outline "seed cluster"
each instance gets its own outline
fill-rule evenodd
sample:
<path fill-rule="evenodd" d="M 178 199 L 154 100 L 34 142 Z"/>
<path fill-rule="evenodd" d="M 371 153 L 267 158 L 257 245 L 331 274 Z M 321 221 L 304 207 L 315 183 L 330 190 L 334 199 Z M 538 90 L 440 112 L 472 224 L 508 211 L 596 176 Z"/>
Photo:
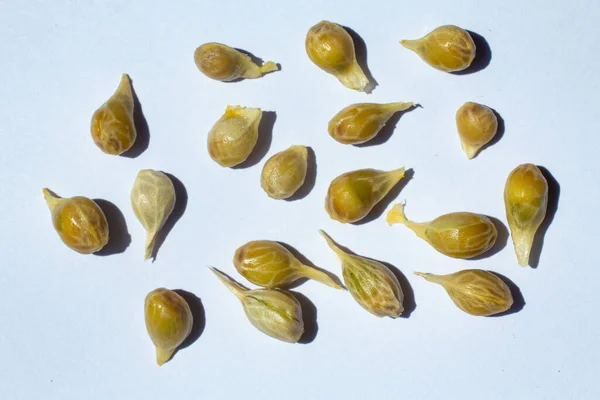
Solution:
<path fill-rule="evenodd" d="M 300 279 L 312 279 L 336 289 L 346 289 L 361 307 L 379 317 L 399 317 L 404 311 L 404 291 L 396 274 L 382 262 L 357 255 L 339 245 L 324 232 L 320 231 L 329 246 L 341 260 L 343 284 L 338 277 L 313 265 L 287 245 L 269 240 L 257 240 L 246 243 L 234 251 L 233 264 L 240 275 L 261 288 L 250 290 L 215 268 L 211 268 L 218 278 L 240 301 L 250 323 L 260 331 L 281 341 L 293 343 L 300 341 L 305 329 L 301 304 L 288 287 Z M 470 212 L 454 212 L 440 216 L 428 222 L 416 223 L 405 218 L 404 204 L 395 204 L 386 215 L 388 224 L 403 224 L 441 254 L 454 258 L 469 259 L 485 254 L 494 246 L 499 233 L 495 224 L 488 216 Z M 533 239 L 545 216 L 548 202 L 548 183 L 539 168 L 532 164 L 523 164 L 512 170 L 506 182 L 504 196 L 506 214 L 519 264 L 528 265 Z M 330 183 L 325 200 L 324 210 L 333 219 L 342 223 L 355 223 L 365 219 L 405 176 L 405 167 L 387 171 L 369 168 L 342 173 Z M 44 188 L 44 196 L 51 213 L 54 229 L 69 248 L 83 254 L 98 252 L 109 242 L 109 223 L 101 207 L 91 199 L 84 197 L 61 198 Z M 353 39 L 343 26 L 327 21 L 323 21 L 309 28 L 304 47 L 309 58 L 316 66 L 335 77 L 347 88 L 369 93 L 374 88 L 357 59 Z M 445 275 L 415 272 L 425 279 L 443 286 L 458 308 L 471 315 L 486 316 L 501 313 L 510 309 L 514 301 L 510 287 L 499 276 L 484 270 L 468 269 Z M 146 296 L 144 308 L 146 328 L 156 348 L 156 359 L 159 366 L 168 361 L 192 331 L 194 317 L 187 300 L 175 291 L 159 287 Z M 244 164 L 253 152 L 260 136 L 261 109 L 230 105 L 206 135 L 208 155 L 221 167 L 235 167 Z M 123 74 L 117 90 L 92 115 L 90 136 L 103 153 L 118 155 L 132 149 L 137 136 L 134 120 L 134 92 L 128 75 Z M 160 171 L 142 170 L 136 177 L 131 194 L 131 205 L 136 216 L 147 231 L 145 258 L 150 258 L 156 250 L 156 236 L 170 218 L 178 200 L 171 176 Z M 476 45 L 468 31 L 453 25 L 440 26 L 419 40 L 401 40 L 402 45 L 418 54 L 425 63 L 445 73 L 467 70 L 476 58 Z M 349 105 L 333 116 L 327 127 L 328 135 L 343 145 L 357 145 L 373 139 L 394 114 L 414 109 L 414 102 L 362 103 Z M 281 68 L 272 61 L 257 66 L 250 55 L 226 45 L 212 42 L 199 46 L 194 53 L 194 61 L 198 69 L 209 78 L 224 82 L 260 78 Z M 269 197 L 276 200 L 288 199 L 296 194 L 305 183 L 310 164 L 310 148 L 304 145 L 294 145 L 275 154 L 264 163 L 259 184 Z M 461 146 L 470 160 L 494 138 L 499 128 L 495 111 L 484 105 L 467 101 L 456 113 L 456 124 Z"/>

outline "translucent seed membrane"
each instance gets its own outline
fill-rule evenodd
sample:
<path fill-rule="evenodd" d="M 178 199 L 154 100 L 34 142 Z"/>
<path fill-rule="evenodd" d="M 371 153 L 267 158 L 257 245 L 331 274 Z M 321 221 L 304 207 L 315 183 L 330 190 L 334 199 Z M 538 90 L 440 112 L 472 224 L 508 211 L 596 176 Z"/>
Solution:
<path fill-rule="evenodd" d="M 156 361 L 159 366 L 169 361 L 176 350 L 181 345 L 191 332 L 193 324 L 193 316 L 189 306 L 183 297 L 173 291 L 163 288 L 158 288 L 149 293 L 146 297 L 144 307 L 146 328 L 150 337 L 156 348 Z"/>
<path fill-rule="evenodd" d="M 68 198 L 61 198 L 48 189 L 43 189 L 44 198 L 51 213 L 52 221 L 55 230 L 65 245 L 77 252 L 83 254 L 90 254 L 99 251 L 108 243 L 109 237 L 109 229 L 107 220 L 101 208 L 92 200 L 88 198 L 80 196 Z"/>
<path fill-rule="evenodd" d="M 149 170 L 143 170 L 138 173 L 130 197 L 132 207 L 137 218 L 142 224 L 146 230 L 147 236 L 145 250 L 145 260 L 149 259 L 152 255 L 157 234 L 164 225 L 173 211 L 176 201 L 176 195 L 174 186 L 170 178 L 165 174 L 159 171 Z"/>
<path fill-rule="evenodd" d="M 215 268 L 210 268 L 224 284 L 241 302 L 248 319 L 254 327 L 267 335 L 284 342 L 295 343 L 300 339 L 304 331 L 304 326 L 301 305 L 291 293 L 277 289 L 264 289 L 250 290 L 236 282 Z"/>
<path fill-rule="evenodd" d="M 366 217 L 376 204 L 384 198 L 389 192 L 404 176 L 405 168 L 389 171 L 384 171 L 372 169 L 365 169 L 349 172 L 341 175 L 334 179 L 330 185 L 327 194 L 325 205 L 326 210 L 331 218 L 343 223 L 349 223 L 356 222 Z"/>
<path fill-rule="evenodd" d="M 459 108 L 456 114 L 456 120 L 457 128 L 462 148 L 469 160 L 473 158 L 483 146 L 493 139 L 497 132 L 498 126 L 498 121 L 494 112 L 489 108 L 479 103 L 468 102 Z"/>
<path fill-rule="evenodd" d="M 305 48 L 308 55 L 312 62 L 320 68 L 336 77 L 346 87 L 359 91 L 369 91 L 371 84 L 361 68 L 358 64 L 356 59 L 354 43 L 350 35 L 344 28 L 337 24 L 327 21 L 322 21 L 309 29 L 305 42 Z"/>
<path fill-rule="evenodd" d="M 358 144 L 366 142 L 374 138 L 385 125 L 388 120 L 397 112 L 404 111 L 409 109 L 415 105 L 411 102 L 399 102 L 385 104 L 367 103 L 353 104 L 343 109 L 332 118 L 328 126 L 328 131 L 331 137 L 340 143 L 345 144 Z"/>
<path fill-rule="evenodd" d="M 133 145 L 136 139 L 137 135 L 134 123 L 134 99 L 130 80 L 127 74 L 123 74 L 118 87 L 112 96 L 99 108 L 94 112 L 91 123 L 91 134 L 95 144 L 105 153 L 113 155 L 118 155 L 130 149 Z"/>
<path fill-rule="evenodd" d="M 461 271 L 447 275 L 438 275 L 427 273 L 415 272 L 415 274 L 440 285 L 445 289 L 456 306 L 466 313 L 477 316 L 488 316 L 504 312 L 510 309 L 513 303 L 513 297 L 509 287 L 498 277 L 494 274 L 483 270 L 472 269 Z"/>
<path fill-rule="evenodd" d="M 342 271 L 345 285 L 355 300 L 366 310 L 379 317 L 388 317 L 397 318 L 404 312 L 403 303 L 404 295 L 396 276 L 384 265 L 380 262 L 349 253 L 338 246 L 322 229 L 321 234 L 326 240 L 330 248 L 336 253 L 342 264 Z"/>
<path fill-rule="evenodd" d="M 196 49 L 194 55 L 194 60 L 196 65 L 201 72 L 208 77 L 215 80 L 227 82 L 242 78 L 249 79 L 261 78 L 264 74 L 275 71 L 279 69 L 276 63 L 269 61 L 260 66 L 256 65 L 252 60 L 250 56 L 239 51 L 224 44 L 211 42 L 203 44 Z"/>
<path fill-rule="evenodd" d="M 220 165 L 224 167 L 233 167 L 245 161 L 253 151 L 258 139 L 258 130 L 262 115 L 261 109 L 257 108 L 248 108 L 237 106 L 227 106 L 225 113 L 215 124 L 210 131 L 208 135 L 207 145 L 209 154 L 212 159 Z"/>
<path fill-rule="evenodd" d="M 427 64 L 439 70 L 446 72 L 455 72 L 464 70 L 470 66 L 475 57 L 476 51 L 476 46 L 470 34 L 465 30 L 456 26 L 450 25 L 446 25 L 437 28 L 422 38 L 414 40 L 403 40 L 400 42 L 404 47 L 413 51 L 419 55 Z"/>
<path fill-rule="evenodd" d="M 497 229 L 490 219 L 483 215 L 467 212 L 458 212 L 446 214 L 428 222 L 418 223 L 410 221 L 406 218 L 404 211 L 404 204 L 395 204 L 388 213 L 386 219 L 389 224 L 402 224 L 409 228 L 418 236 L 426 241 L 439 252 L 450 257 L 465 259 L 474 257 L 483 254 L 493 246 L 497 238 Z"/>
<path fill-rule="evenodd" d="M 304 183 L 306 177 L 308 165 L 308 149 L 304 146 L 291 146 L 291 147 L 272 156 L 264 165 L 261 175 L 261 186 L 268 196 L 275 199 L 285 199 L 291 197 Z"/>
<path fill-rule="evenodd" d="M 546 215 L 548 199 L 548 182 L 538 167 L 532 164 L 521 164 L 510 173 L 505 185 L 504 196 L 506 214 L 518 262 L 522 266 L 528 266 L 531 249 L 535 235 Z"/>
<path fill-rule="evenodd" d="M 343 288 L 327 273 L 310 266 L 303 264 L 284 246 L 274 241 L 262 240 L 260 241 L 252 241 L 247 243 L 236 250 L 233 261 L 237 271 L 249 281 L 259 286 L 270 288 L 278 288 L 289 284 L 301 278 L 306 278 L 315 280 L 319 282 L 337 289 Z"/>

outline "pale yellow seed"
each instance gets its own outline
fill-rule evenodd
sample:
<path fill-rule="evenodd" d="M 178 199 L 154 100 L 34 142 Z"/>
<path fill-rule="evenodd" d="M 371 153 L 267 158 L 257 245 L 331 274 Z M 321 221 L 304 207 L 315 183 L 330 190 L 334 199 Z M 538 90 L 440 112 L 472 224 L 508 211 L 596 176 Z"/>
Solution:
<path fill-rule="evenodd" d="M 145 260 L 149 259 L 152 255 L 157 234 L 162 228 L 171 214 L 175 206 L 176 200 L 176 194 L 174 186 L 170 178 L 165 174 L 161 172 L 152 170 L 142 170 L 138 174 L 134 183 L 130 198 L 132 207 L 137 218 L 142 224 L 147 232 L 147 236 L 145 250 Z"/>
<path fill-rule="evenodd" d="M 228 106 L 223 116 L 217 121 L 208 134 L 207 145 L 209 154 L 212 159 L 220 165 L 224 167 L 232 167 L 240 164 L 246 160 L 252 152 L 258 140 L 258 130 L 262 115 L 261 109 L 257 108 L 248 108 L 237 106 Z"/>
<path fill-rule="evenodd" d="M 445 25 L 437 28 L 422 38 L 414 40 L 403 40 L 400 42 L 404 47 L 413 51 L 417 54 L 429 65 L 439 70 L 446 72 L 454 72 L 461 71 L 469 67 L 475 58 L 476 50 L 476 46 L 470 34 L 465 30 L 453 25 Z"/>
<path fill-rule="evenodd" d="M 278 70 L 280 68 L 274 62 L 269 61 L 260 66 L 256 65 L 248 55 L 241 52 L 224 44 L 211 42 L 203 44 L 196 49 L 194 55 L 194 60 L 198 68 L 203 74 L 212 79 L 227 82 L 233 81 L 241 78 L 250 79 L 261 78 L 264 74 Z"/>
<path fill-rule="evenodd" d="M 248 242 L 236 250 L 233 260 L 234 265 L 239 273 L 251 282 L 259 286 L 270 288 L 280 288 L 289 284 L 301 278 L 309 278 L 338 289 L 343 288 L 330 276 L 330 274 L 302 263 L 283 245 L 277 242 L 265 240 Z"/>
<path fill-rule="evenodd" d="M 496 241 L 498 235 L 496 227 L 488 217 L 478 214 L 466 212 L 456 212 L 443 215 L 429 222 L 417 223 L 407 219 L 404 212 L 404 204 L 395 204 L 388 213 L 386 219 L 390 225 L 399 223 L 405 225 L 421 238 L 428 242 L 432 247 L 441 253 L 450 257 L 463 259 L 470 258 L 480 255 L 492 248 Z"/>
<path fill-rule="evenodd" d="M 134 99 L 130 80 L 128 75 L 123 74 L 118 87 L 111 97 L 99 108 L 93 113 L 91 124 L 91 134 L 95 144 L 105 153 L 113 155 L 118 155 L 130 149 L 136 140 L 137 134 L 134 122 Z"/>
<path fill-rule="evenodd" d="M 460 309 L 469 314 L 479 316 L 488 316 L 504 312 L 510 309 L 513 304 L 513 297 L 509 287 L 498 277 L 492 273 L 481 270 L 472 269 L 460 271 L 453 274 L 445 275 L 438 275 L 427 273 L 415 272 L 415 274 L 424 278 L 429 281 L 439 284 L 445 288 L 448 294 L 453 301 Z"/>
<path fill-rule="evenodd" d="M 44 198 L 51 213 L 52 221 L 55 230 L 65 245 L 77 252 L 83 254 L 90 254 L 100 250 L 109 242 L 109 228 L 107 220 L 103 211 L 94 201 L 88 198 L 80 196 L 69 198 L 60 198 L 48 189 L 43 189 Z"/>
<path fill-rule="evenodd" d="M 177 349 L 190 334 L 193 326 L 193 316 L 189 306 L 183 297 L 173 291 L 163 288 L 158 288 L 149 293 L 146 297 L 144 307 L 146 328 L 150 337 L 156 348 L 156 361 L 159 366 L 167 362 L 172 356 Z"/>
<path fill-rule="evenodd" d="M 510 174 L 506 182 L 504 193 L 504 197 L 506 214 L 518 261 L 521 266 L 528 266 L 530 254 L 536 232 L 545 218 L 548 204 L 548 182 L 538 167 L 532 164 L 522 164 L 515 168 Z"/>
<path fill-rule="evenodd" d="M 355 300 L 366 310 L 379 317 L 385 317 L 398 318 L 404 310 L 403 304 L 404 294 L 396 276 L 384 265 L 377 261 L 349 253 L 336 244 L 322 229 L 320 234 L 325 238 L 328 245 L 336 254 L 342 263 L 342 271 L 345 285 Z"/>
<path fill-rule="evenodd" d="M 301 305 L 292 294 L 286 291 L 275 289 L 264 289 L 250 290 L 236 282 L 215 268 L 210 268 L 221 281 L 241 302 L 248 319 L 254 327 L 267 335 L 282 341 L 291 343 L 295 343 L 299 341 L 304 331 L 304 325 Z"/>
<path fill-rule="evenodd" d="M 482 147 L 492 140 L 496 134 L 498 129 L 498 121 L 494 112 L 489 108 L 479 103 L 468 102 L 459 108 L 456 114 L 456 123 L 459 136 L 463 150 L 469 159 L 472 159 Z"/>
<path fill-rule="evenodd" d="M 327 194 L 325 202 L 325 209 L 331 218 L 343 223 L 349 223 L 356 222 L 366 217 L 377 203 L 379 203 L 404 176 L 405 168 L 389 171 L 383 171 L 371 169 L 365 169 L 353 171 L 343 174 L 334 179 L 330 185 Z"/>
<path fill-rule="evenodd" d="M 268 196 L 275 199 L 285 199 L 293 196 L 296 192 L 304 183 L 306 177 L 308 166 L 308 149 L 304 146 L 292 146 L 286 150 L 273 155 L 264 165 L 261 175 L 261 186 Z"/>
<path fill-rule="evenodd" d="M 411 102 L 399 102 L 397 103 L 380 104 L 372 103 L 362 103 L 350 105 L 339 112 L 332 118 L 328 125 L 328 131 L 331 137 L 340 143 L 345 144 L 357 144 L 364 143 L 374 138 L 385 125 L 388 120 L 397 112 L 407 110 L 415 105 Z"/>
<path fill-rule="evenodd" d="M 346 87 L 359 91 L 370 91 L 370 82 L 357 62 L 355 52 L 354 42 L 349 34 L 344 28 L 337 24 L 327 21 L 322 21 L 309 29 L 305 42 L 305 48 L 308 55 L 312 62 L 320 68 L 336 77 Z"/>

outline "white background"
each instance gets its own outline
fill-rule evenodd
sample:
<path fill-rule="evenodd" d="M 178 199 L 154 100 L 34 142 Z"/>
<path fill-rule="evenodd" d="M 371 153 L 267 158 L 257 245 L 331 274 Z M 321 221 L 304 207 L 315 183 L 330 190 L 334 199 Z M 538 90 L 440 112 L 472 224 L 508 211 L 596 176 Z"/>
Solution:
<path fill-rule="evenodd" d="M 0 159 L 0 255 L 0 397 L 4 399 L 400 399 L 598 399 L 600 271 L 597 264 L 599 183 L 591 167 L 598 157 L 600 7 L 592 1 L 386 1 L 250 1 L 1 1 L 0 6 L 0 130 L 3 153 Z M 495 256 L 472 262 L 443 257 L 403 226 L 388 227 L 383 217 L 362 225 L 343 225 L 328 218 L 322 204 L 329 182 L 340 173 L 364 167 L 384 168 L 412 167 L 415 175 L 394 201 L 407 200 L 407 216 L 421 222 L 451 211 L 473 211 L 505 219 L 502 193 L 506 176 L 515 166 L 528 161 L 546 167 L 560 185 L 559 207 L 546 233 L 538 269 L 518 267 L 510 242 Z M 207 270 L 211 264 L 238 278 L 231 261 L 235 248 L 252 239 L 275 239 L 296 247 L 315 264 L 340 275 L 339 261 L 316 231 L 321 227 L 356 253 L 392 263 L 405 274 L 415 293 L 416 308 L 408 318 L 378 319 L 360 308 L 350 295 L 311 281 L 296 288 L 316 305 L 318 331 L 312 343 L 291 345 L 267 337 L 250 326 L 237 299 Z M 267 157 L 295 143 L 313 147 L 318 165 L 316 185 L 306 198 L 292 202 L 270 200 L 258 185 L 262 162 L 247 169 L 222 169 L 207 156 L 205 135 L 229 103 L 257 107 L 277 113 Z M 109 200 L 121 210 L 131 242 L 124 252 L 107 256 L 79 255 L 62 244 L 54 231 L 40 190 L 46 186 L 63 196 L 81 195 Z M 188 290 L 199 297 L 205 311 L 205 326 L 199 338 L 159 369 L 143 322 L 143 301 L 147 292 L 161 286 Z M 448 273 L 469 267 L 501 272 L 519 286 L 526 303 L 522 311 L 498 318 L 476 318 L 457 310 L 442 288 L 412 275 L 413 270 Z M 304 52 L 306 30 L 324 18 L 351 27 L 366 41 L 369 68 L 379 85 L 371 95 L 351 91 L 312 64 Z M 146 167 L 174 174 L 187 189 L 187 207 L 152 263 L 142 261 L 145 233 L 129 206 L 129 193 L 137 172 Z M 150 131 L 149 146 L 138 158 L 111 157 L 96 149 L 88 132 L 91 115 L 113 92 L 123 71 L 130 74 Z M 419 37 L 440 25 L 452 23 L 478 33 L 486 39 L 492 52 L 489 65 L 476 73 L 458 76 L 435 71 L 398 43 L 399 39 Z M 386 144 L 361 148 L 340 145 L 329 137 L 325 128 L 332 115 L 350 103 L 367 102 L 416 101 L 423 107 L 403 115 Z M 209 80 L 196 69 L 192 56 L 197 45 L 216 40 L 282 64 L 282 70 L 258 80 L 227 84 Z M 496 109 L 505 121 L 505 135 L 471 162 L 462 154 L 455 129 L 454 113 L 466 101 L 482 102 Z"/>

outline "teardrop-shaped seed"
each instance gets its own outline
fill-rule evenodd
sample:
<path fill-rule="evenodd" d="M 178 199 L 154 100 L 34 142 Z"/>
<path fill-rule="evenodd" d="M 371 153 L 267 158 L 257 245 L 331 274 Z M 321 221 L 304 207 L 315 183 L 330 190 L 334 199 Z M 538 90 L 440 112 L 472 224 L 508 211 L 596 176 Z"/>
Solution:
<path fill-rule="evenodd" d="M 417 223 L 408 220 L 404 213 L 404 204 L 396 204 L 388 213 L 386 219 L 390 225 L 399 223 L 405 225 L 421 238 L 428 242 L 434 249 L 447 256 L 464 259 L 474 257 L 484 253 L 494 245 L 498 235 L 496 227 L 490 219 L 483 215 L 467 212 L 456 212 L 443 215 L 429 222 Z"/>
<path fill-rule="evenodd" d="M 389 171 L 384 171 L 372 169 L 363 169 L 349 172 L 341 175 L 334 179 L 330 185 L 327 194 L 325 205 L 326 210 L 331 218 L 340 222 L 345 223 L 357 222 L 367 216 L 374 206 L 386 196 L 390 191 L 404 176 L 405 169 L 402 168 Z"/>
<path fill-rule="evenodd" d="M 506 214 L 518 261 L 521 266 L 528 266 L 529 258 L 535 235 L 546 214 L 548 202 L 548 182 L 538 167 L 532 164 L 521 164 L 510 173 L 505 185 L 504 196 Z"/>
<path fill-rule="evenodd" d="M 68 198 L 61 198 L 48 189 L 43 189 L 44 198 L 51 213 L 52 221 L 55 230 L 65 245 L 77 252 L 83 254 L 90 254 L 99 251 L 108 243 L 109 237 L 109 228 L 107 220 L 103 211 L 94 201 L 88 198 L 80 196 Z"/>
<path fill-rule="evenodd" d="M 268 196 L 275 199 L 285 199 L 291 197 L 304 183 L 308 168 L 308 150 L 306 146 L 300 146 L 296 145 L 274 155 L 268 159 L 263 168 L 261 175 L 261 186 Z"/>
<path fill-rule="evenodd" d="M 130 80 L 128 74 L 123 74 L 118 87 L 111 97 L 99 108 L 94 112 L 91 123 L 91 134 L 95 143 L 103 152 L 113 155 L 118 155 L 130 149 L 133 145 L 136 139 L 137 135 L 134 122 L 134 99 Z"/>
<path fill-rule="evenodd" d="M 451 299 L 460 309 L 469 314 L 477 316 L 487 316 L 501 313 L 510 309 L 513 303 L 513 297 L 509 287 L 498 277 L 493 273 L 482 270 L 473 269 L 461 271 L 447 275 L 438 275 L 427 273 L 415 272 L 415 274 L 444 287 Z"/>
<path fill-rule="evenodd" d="M 149 259 L 152 255 L 157 234 L 162 228 L 173 211 L 176 201 L 176 194 L 174 186 L 170 178 L 165 174 L 159 171 L 149 170 L 142 170 L 138 174 L 134 183 L 130 198 L 132 207 L 137 218 L 143 225 L 147 233 L 145 252 L 145 260 Z"/>
<path fill-rule="evenodd" d="M 483 105 L 477 103 L 467 102 L 456 112 L 456 120 L 457 128 L 462 148 L 469 159 L 472 159 L 482 147 L 493 139 L 497 132 L 498 128 L 498 121 L 494 112 L 489 108 Z"/>
<path fill-rule="evenodd" d="M 260 66 L 256 65 L 252 60 L 250 56 L 226 45 L 219 43 L 212 42 L 203 44 L 196 49 L 194 55 L 194 60 L 198 68 L 203 74 L 212 79 L 220 81 L 228 82 L 242 78 L 251 79 L 261 78 L 264 74 L 278 70 L 280 68 L 274 62 L 269 61 Z"/>
<path fill-rule="evenodd" d="M 370 82 L 357 62 L 355 52 L 354 43 L 349 33 L 340 25 L 327 21 L 323 21 L 310 28 L 307 34 L 305 42 L 305 48 L 308 55 L 312 62 L 320 68 L 334 76 L 346 87 L 359 91 L 369 91 L 371 88 Z"/>
<path fill-rule="evenodd" d="M 156 348 L 156 361 L 159 366 L 169 361 L 173 354 L 188 336 L 191 332 L 193 324 L 193 316 L 189 306 L 183 297 L 173 291 L 163 288 L 158 288 L 149 293 L 146 297 L 144 306 L 146 327 L 149 335 Z"/>
<path fill-rule="evenodd" d="M 337 289 L 343 288 L 331 278 L 329 274 L 310 266 L 303 264 L 284 246 L 274 241 L 261 240 L 259 241 L 250 241 L 236 250 L 233 261 L 236 268 L 239 273 L 251 282 L 259 286 L 270 288 L 275 288 L 287 285 L 301 278 L 309 278 Z"/>
<path fill-rule="evenodd" d="M 345 285 L 355 300 L 366 310 L 379 317 L 387 317 L 398 318 L 404 310 L 403 305 L 404 294 L 396 276 L 384 265 L 377 261 L 349 253 L 338 246 L 322 229 L 321 234 L 326 240 L 329 247 L 336 253 L 342 264 L 342 271 Z"/>
<path fill-rule="evenodd" d="M 445 25 L 437 28 L 422 38 L 414 40 L 403 40 L 400 42 L 404 47 L 413 51 L 417 54 L 429 65 L 439 70 L 446 72 L 455 72 L 464 70 L 470 66 L 475 57 L 476 51 L 476 46 L 470 34 L 465 30 L 453 25 Z"/>
<path fill-rule="evenodd" d="M 304 331 L 304 326 L 301 305 L 291 293 L 277 289 L 264 289 L 250 290 L 236 282 L 215 268 L 210 268 L 221 281 L 241 302 L 247 317 L 253 326 L 262 332 L 272 337 L 285 342 L 296 343 L 301 337 Z"/>
<path fill-rule="evenodd" d="M 381 104 L 371 103 L 363 103 L 350 105 L 339 112 L 330 120 L 328 127 L 328 131 L 331 137 L 340 143 L 345 144 L 358 144 L 366 142 L 374 138 L 385 125 L 388 120 L 397 112 L 407 110 L 414 106 L 414 102 L 398 102 L 396 103 Z"/>
<path fill-rule="evenodd" d="M 220 165 L 224 167 L 233 167 L 245 161 L 251 154 L 258 140 L 258 129 L 262 116 L 262 111 L 258 108 L 248 108 L 237 106 L 227 106 L 225 113 L 215 124 L 209 132 L 207 141 L 208 151 L 211 158 Z"/>

